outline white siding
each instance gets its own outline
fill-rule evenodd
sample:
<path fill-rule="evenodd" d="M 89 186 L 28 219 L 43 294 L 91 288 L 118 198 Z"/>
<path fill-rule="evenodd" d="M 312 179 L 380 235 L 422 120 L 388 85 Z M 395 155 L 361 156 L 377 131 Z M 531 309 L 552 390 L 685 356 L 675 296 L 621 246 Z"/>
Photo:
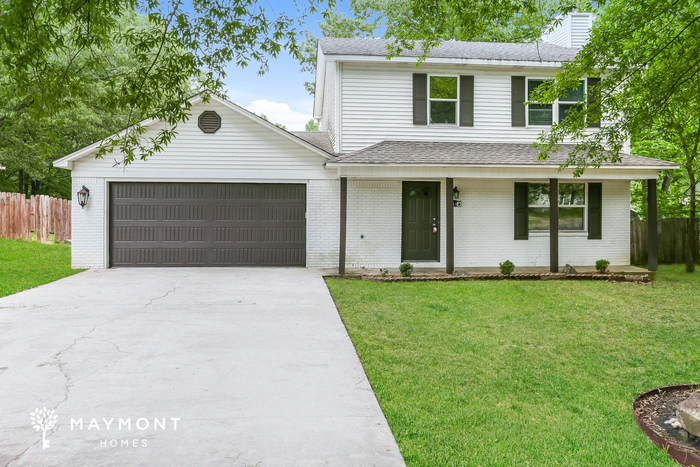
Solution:
<path fill-rule="evenodd" d="M 592 26 L 593 16 L 592 14 L 572 14 L 571 17 L 570 44 L 571 47 L 581 47 L 588 42 L 590 34 L 590 30 Z"/>
<path fill-rule="evenodd" d="M 533 234 L 528 241 L 514 241 L 514 182 L 505 180 L 455 179 L 455 185 L 460 191 L 463 206 L 455 209 L 455 267 L 493 267 L 508 259 L 518 266 L 549 266 L 549 238 L 547 234 Z M 401 181 L 376 180 L 372 181 L 348 180 L 347 268 L 396 268 L 401 261 Z M 629 198 L 629 181 L 604 181 L 603 186 L 603 240 L 588 240 L 586 233 L 562 233 L 559 240 L 560 248 L 559 257 L 561 266 L 568 264 L 593 266 L 597 259 L 608 259 L 613 265 L 628 265 L 630 245 Z M 441 217 L 440 262 L 421 263 L 414 262 L 417 266 L 432 267 L 445 267 L 445 184 L 441 183 Z"/>
<path fill-rule="evenodd" d="M 72 261 L 72 268 L 106 268 L 107 214 L 107 202 L 106 183 L 104 178 L 86 177 L 72 177 L 72 193 L 78 192 L 84 184 L 90 191 L 88 203 L 83 209 L 78 204 L 75 196 L 72 201 L 72 237 L 71 241 Z"/>
<path fill-rule="evenodd" d="M 340 203 L 340 180 L 309 180 L 307 187 L 307 267 L 314 268 L 334 268 L 338 267 L 340 217 L 339 213 Z"/>
<path fill-rule="evenodd" d="M 177 127 L 177 135 L 164 150 L 146 161 L 137 161 L 125 168 L 114 167 L 115 160 L 121 159 L 118 154 L 107 155 L 104 160 L 97 160 L 89 155 L 75 162 L 73 169 L 73 177 L 108 177 L 112 179 L 140 179 L 153 181 L 171 179 L 190 181 L 242 181 L 246 180 L 277 181 L 301 181 L 311 179 L 334 178 L 333 172 L 324 169 L 324 157 L 221 104 L 213 102 L 193 106 L 191 119 Z M 205 134 L 198 127 L 198 116 L 204 110 L 215 110 L 221 117 L 221 127 L 215 134 Z M 157 125 L 148 129 L 145 138 L 153 136 L 157 130 Z"/>
<path fill-rule="evenodd" d="M 560 24 L 558 25 L 550 32 L 542 36 L 542 42 L 549 43 L 564 47 L 571 47 L 570 38 L 571 40 L 571 16 L 565 16 Z"/>
<path fill-rule="evenodd" d="M 564 17 L 561 23 L 553 30 L 547 34 L 543 35 L 541 39 L 543 42 L 566 47 L 581 47 L 587 43 L 589 39 L 590 31 L 594 18 L 593 13 L 573 13 Z"/>
<path fill-rule="evenodd" d="M 334 148 L 336 147 L 336 66 L 337 66 L 336 62 L 326 62 L 326 68 L 325 72 L 323 112 L 321 123 L 321 130 L 328 132 Z"/>
<path fill-rule="evenodd" d="M 484 71 L 454 66 L 430 67 L 424 66 L 418 69 L 413 66 L 400 64 L 364 64 L 344 63 L 342 74 L 342 103 L 340 128 L 342 133 L 340 153 L 360 149 L 383 140 L 403 140 L 532 143 L 542 131 L 544 127 L 511 127 L 511 75 L 536 77 L 554 76 L 555 69 L 540 70 Z M 412 117 L 412 76 L 415 72 L 456 75 L 461 74 L 474 75 L 474 127 L 461 127 L 454 125 L 414 125 Z"/>

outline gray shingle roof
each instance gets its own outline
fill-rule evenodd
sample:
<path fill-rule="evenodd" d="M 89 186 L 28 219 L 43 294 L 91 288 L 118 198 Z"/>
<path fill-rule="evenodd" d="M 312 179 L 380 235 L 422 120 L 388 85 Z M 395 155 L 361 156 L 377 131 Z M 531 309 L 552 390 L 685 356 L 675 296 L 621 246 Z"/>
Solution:
<path fill-rule="evenodd" d="M 562 62 L 572 60 L 580 49 L 541 43 L 508 43 L 444 41 L 428 53 L 428 58 L 471 59 L 498 60 L 522 60 L 529 61 Z M 318 42 L 321 49 L 325 55 L 387 56 L 387 46 L 391 39 L 363 38 L 320 38 Z M 423 53 L 417 40 L 413 50 L 404 50 L 401 55 L 405 57 L 418 57 Z"/>
<path fill-rule="evenodd" d="M 538 150 L 529 144 L 501 143 L 422 142 L 418 141 L 384 141 L 352 153 L 340 155 L 326 164 L 344 163 L 361 165 L 374 164 L 424 164 L 447 165 L 511 165 L 518 166 L 529 165 L 536 166 L 561 165 L 575 146 L 571 144 L 560 144 L 561 150 L 551 154 L 548 161 L 537 161 Z M 621 154 L 622 160 L 619 164 L 604 163 L 600 166 L 668 167 L 670 169 L 677 167 L 677 164 L 667 161 L 625 154 Z"/>
<path fill-rule="evenodd" d="M 328 132 L 323 132 L 291 131 L 292 134 L 314 146 L 330 154 L 334 154 L 333 146 Z"/>

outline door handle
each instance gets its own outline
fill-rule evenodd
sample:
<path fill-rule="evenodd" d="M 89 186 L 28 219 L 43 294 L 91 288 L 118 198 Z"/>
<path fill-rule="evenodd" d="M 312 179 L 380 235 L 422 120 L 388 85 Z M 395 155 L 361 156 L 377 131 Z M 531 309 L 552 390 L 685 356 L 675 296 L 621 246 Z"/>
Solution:
<path fill-rule="evenodd" d="M 435 224 L 433 224 L 432 228 L 432 232 L 433 234 L 437 234 L 438 230 L 437 225 Z"/>

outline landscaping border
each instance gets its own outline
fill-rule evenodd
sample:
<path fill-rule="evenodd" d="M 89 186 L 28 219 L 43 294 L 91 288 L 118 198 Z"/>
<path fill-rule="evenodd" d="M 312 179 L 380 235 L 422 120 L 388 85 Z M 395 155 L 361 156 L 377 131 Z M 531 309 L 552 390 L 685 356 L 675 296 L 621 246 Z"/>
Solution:
<path fill-rule="evenodd" d="M 500 280 L 562 280 L 585 281 L 625 282 L 630 283 L 651 283 L 652 280 L 648 274 L 641 275 L 633 274 L 609 274 L 589 273 L 575 274 L 553 273 L 525 273 L 505 275 L 498 273 L 491 273 L 489 274 L 478 274 L 456 275 L 449 274 L 431 275 L 401 276 L 393 275 L 389 276 L 369 275 L 360 275 L 362 280 L 378 282 L 421 282 L 436 281 L 445 282 L 449 281 Z"/>

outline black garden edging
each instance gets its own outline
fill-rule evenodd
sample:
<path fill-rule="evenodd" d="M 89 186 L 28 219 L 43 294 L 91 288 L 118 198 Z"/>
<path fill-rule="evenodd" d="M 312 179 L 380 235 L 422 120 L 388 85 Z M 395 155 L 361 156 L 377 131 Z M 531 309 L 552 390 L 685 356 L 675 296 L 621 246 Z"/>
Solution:
<path fill-rule="evenodd" d="M 651 283 L 651 278 L 647 275 L 601 274 L 579 274 L 547 273 L 538 274 L 536 273 L 519 273 L 507 275 L 497 273 L 487 274 L 449 275 L 448 274 L 436 275 L 419 275 L 406 277 L 393 275 L 384 277 L 376 275 L 361 275 L 362 280 L 381 282 L 416 282 L 439 281 L 445 282 L 449 281 L 498 280 L 552 280 L 597 281 L 618 282 L 641 283 Z"/>
<path fill-rule="evenodd" d="M 640 428 L 653 443 L 665 452 L 674 460 L 683 466 L 700 466 L 700 454 L 689 451 L 683 448 L 681 444 L 672 438 L 662 436 L 664 429 L 659 427 L 655 423 L 651 425 L 643 420 L 641 416 L 643 402 L 648 399 L 654 396 L 672 393 L 672 392 L 690 390 L 697 390 L 700 386 L 696 384 L 690 384 L 688 385 L 675 385 L 659 387 L 643 392 L 637 395 L 632 404 L 632 411 L 636 422 Z"/>

